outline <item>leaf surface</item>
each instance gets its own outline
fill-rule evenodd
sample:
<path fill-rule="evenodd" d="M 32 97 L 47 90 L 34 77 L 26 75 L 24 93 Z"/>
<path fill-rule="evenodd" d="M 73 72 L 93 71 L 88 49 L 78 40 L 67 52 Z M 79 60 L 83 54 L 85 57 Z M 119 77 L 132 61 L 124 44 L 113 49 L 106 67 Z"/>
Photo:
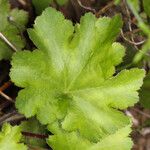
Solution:
<path fill-rule="evenodd" d="M 150 1 L 148 0 L 143 0 L 143 4 L 144 10 L 148 17 L 150 17 Z"/>
<path fill-rule="evenodd" d="M 0 31 L 3 35 L 17 50 L 21 50 L 25 46 L 25 42 L 22 36 L 21 35 L 24 30 L 25 30 L 25 26 L 27 23 L 28 17 L 26 12 L 22 10 L 14 9 L 11 10 L 10 7 L 9 1 L 7 0 L 0 0 Z M 1 39 L 0 40 L 0 60 L 3 59 L 9 59 L 11 56 L 13 52 L 11 48 Z"/>
<path fill-rule="evenodd" d="M 0 150 L 27 150 L 27 147 L 22 143 L 20 143 L 21 137 L 22 137 L 21 130 L 19 126 L 15 126 L 13 127 L 9 124 L 5 123 L 2 128 L 1 132 L 0 133 Z"/>
<path fill-rule="evenodd" d="M 72 150 L 82 149 L 89 150 L 108 150 L 112 146 L 112 150 L 120 150 L 119 144 L 122 144 L 121 150 L 129 150 L 132 145 L 132 141 L 128 137 L 130 130 L 131 123 L 129 118 L 124 115 L 120 110 L 126 109 L 129 106 L 133 106 L 138 100 L 138 90 L 142 84 L 142 81 L 145 74 L 143 70 L 135 69 L 121 71 L 118 75 L 114 76 L 115 70 L 115 66 L 121 63 L 125 52 L 124 48 L 121 44 L 114 42 L 122 26 L 121 17 L 118 15 L 112 18 L 112 19 L 105 17 L 97 19 L 93 14 L 88 13 L 81 18 L 80 23 L 73 26 L 71 22 L 65 19 L 62 14 L 51 8 L 47 8 L 40 17 L 37 18 L 35 22 L 34 28 L 29 30 L 29 36 L 37 47 L 37 50 L 30 52 L 29 51 L 19 52 L 13 55 L 12 67 L 10 75 L 12 80 L 18 86 L 24 88 L 20 91 L 16 102 L 16 106 L 21 114 L 22 113 L 27 117 L 36 116 L 42 124 L 48 124 L 48 128 L 54 135 L 50 136 L 48 143 L 54 150 L 59 150 L 63 149 Z M 114 139 L 108 144 L 110 139 Z"/>

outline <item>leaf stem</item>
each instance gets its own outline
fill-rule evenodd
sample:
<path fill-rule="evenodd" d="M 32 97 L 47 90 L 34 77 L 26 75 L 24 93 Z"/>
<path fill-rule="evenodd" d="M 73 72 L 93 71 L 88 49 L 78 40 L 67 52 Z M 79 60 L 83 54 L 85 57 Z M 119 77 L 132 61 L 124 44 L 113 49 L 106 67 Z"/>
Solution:
<path fill-rule="evenodd" d="M 35 133 L 27 132 L 23 131 L 22 134 L 25 136 L 36 138 L 43 139 L 48 138 L 48 135 L 46 135 Z"/>
<path fill-rule="evenodd" d="M 134 15 L 138 22 L 138 25 L 141 30 L 148 36 L 150 36 L 150 31 L 149 27 L 145 24 L 143 20 L 138 13 L 130 1 L 131 0 L 127 0 L 127 3 L 130 9 Z"/>
<path fill-rule="evenodd" d="M 10 97 L 0 90 L 0 95 L 10 102 L 13 103 L 14 103 L 14 100 Z"/>
<path fill-rule="evenodd" d="M 19 51 L 17 49 L 17 48 L 5 37 L 0 31 L 0 37 L 11 49 L 15 52 Z"/>

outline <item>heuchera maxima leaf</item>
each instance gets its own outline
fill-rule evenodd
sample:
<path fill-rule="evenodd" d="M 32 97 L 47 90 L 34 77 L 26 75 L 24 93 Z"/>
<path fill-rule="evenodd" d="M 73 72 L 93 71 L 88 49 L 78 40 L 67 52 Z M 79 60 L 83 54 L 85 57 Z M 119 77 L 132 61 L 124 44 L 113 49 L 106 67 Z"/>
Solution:
<path fill-rule="evenodd" d="M 23 88 L 19 93 L 17 98 L 16 105 L 20 113 L 24 114 L 27 118 L 29 117 L 36 116 L 41 123 L 48 125 L 48 129 L 53 133 L 46 142 L 55 150 L 129 150 L 132 146 L 132 140 L 128 137 L 131 131 L 131 122 L 129 118 L 123 114 L 120 110 L 126 109 L 127 107 L 132 106 L 138 101 L 138 90 L 142 84 L 144 75 L 144 71 L 139 69 L 124 70 L 114 76 L 116 66 L 122 62 L 122 59 L 125 53 L 125 49 L 121 44 L 114 42 L 122 25 L 121 18 L 118 14 L 112 18 L 105 17 L 97 19 L 93 14 L 89 13 L 85 14 L 81 19 L 79 24 L 73 25 L 71 21 L 65 19 L 61 13 L 52 8 L 47 8 L 36 20 L 33 29 L 29 29 L 29 35 L 31 39 L 38 48 L 32 52 L 28 51 L 18 52 L 13 55 L 12 63 L 12 67 L 10 75 L 13 82 L 18 86 Z"/>

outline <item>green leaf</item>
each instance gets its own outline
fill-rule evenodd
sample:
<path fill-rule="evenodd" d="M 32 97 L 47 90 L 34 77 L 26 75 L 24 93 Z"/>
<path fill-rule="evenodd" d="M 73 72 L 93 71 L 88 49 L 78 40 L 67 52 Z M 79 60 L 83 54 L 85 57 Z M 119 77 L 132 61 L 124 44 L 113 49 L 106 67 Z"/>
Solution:
<path fill-rule="evenodd" d="M 51 8 L 47 8 L 40 17 L 37 18 L 35 22 L 34 29 L 29 29 L 29 35 L 32 40 L 38 49 L 32 52 L 26 51 L 17 53 L 13 55 L 11 72 L 10 75 L 13 82 L 18 86 L 24 88 L 19 93 L 16 102 L 16 106 L 21 114 L 22 113 L 27 117 L 36 116 L 42 124 L 48 124 L 49 129 L 54 135 L 47 141 L 54 150 L 67 149 L 75 150 L 78 149 L 86 149 L 92 145 L 91 149 L 108 150 L 108 148 L 103 148 L 104 143 L 109 146 L 107 142 L 112 138 L 115 140 L 110 143 L 114 150 L 128 150 L 132 146 L 131 141 L 128 137 L 130 130 L 131 123 L 129 118 L 117 109 L 125 109 L 129 106 L 133 106 L 138 100 L 138 95 L 137 91 L 141 86 L 144 75 L 144 71 L 139 69 L 125 70 L 121 72 L 116 76 L 112 76 L 115 72 L 115 66 L 121 63 L 125 52 L 124 48 L 121 44 L 114 42 L 122 26 L 121 17 L 118 15 L 112 18 L 112 19 L 105 17 L 97 19 L 93 14 L 89 13 L 82 17 L 79 24 L 74 27 L 70 21 L 66 20 L 62 14 Z M 122 143 L 122 147 L 118 146 Z M 121 136 L 120 140 L 117 139 Z"/>
<path fill-rule="evenodd" d="M 41 125 L 39 122 L 39 121 L 34 118 L 30 118 L 29 120 L 25 121 L 22 122 L 20 126 L 22 131 L 25 132 L 27 132 L 35 134 L 42 135 L 46 134 L 46 127 Z M 46 142 L 45 139 L 41 139 L 27 136 L 23 136 L 22 140 L 25 144 L 29 145 L 36 146 L 39 148 L 40 147 L 44 147 L 46 146 Z"/>
<path fill-rule="evenodd" d="M 23 38 L 22 40 L 21 33 L 25 30 L 25 26 L 26 24 L 28 19 L 27 19 L 28 17 L 26 12 L 22 10 L 14 9 L 11 10 L 10 7 L 9 1 L 7 0 L 0 0 L 0 23 L 1 21 L 0 27 L 0 31 L 10 43 L 14 45 L 18 50 L 20 50 L 25 47 L 25 42 Z M 0 40 L 0 60 L 3 59 L 9 59 L 11 57 L 12 53 L 12 51 L 10 47 L 1 39 Z"/>
<path fill-rule="evenodd" d="M 140 92 L 140 101 L 142 105 L 146 108 L 150 108 L 150 74 L 149 72 L 144 80 L 144 83 Z"/>
<path fill-rule="evenodd" d="M 21 138 L 22 136 L 21 131 L 19 126 L 15 126 L 13 127 L 9 124 L 5 123 L 2 128 L 2 129 L 0 133 L 0 150 L 27 150 L 27 148 L 24 144 L 20 143 Z"/>
<path fill-rule="evenodd" d="M 36 12 L 38 15 L 41 14 L 43 10 L 49 6 L 49 4 L 54 0 L 41 0 L 43 1 L 39 0 L 32 0 L 32 2 L 35 8 Z"/>
<path fill-rule="evenodd" d="M 150 0 L 143 0 L 143 4 L 144 10 L 148 17 L 149 16 L 150 18 Z"/>
<path fill-rule="evenodd" d="M 65 5 L 68 1 L 69 0 L 56 0 L 59 5 Z"/>
<path fill-rule="evenodd" d="M 84 140 L 84 139 L 78 136 L 76 132 L 71 132 L 73 133 L 60 133 L 59 135 L 55 135 L 51 137 L 47 140 L 48 144 L 52 146 L 51 147 L 54 149 L 56 149 L 60 150 L 64 148 L 68 150 L 80 150 L 78 149 L 86 150 L 90 149 L 92 145 L 88 140 Z"/>
<path fill-rule="evenodd" d="M 140 9 L 140 1 L 138 0 L 128 0 L 129 2 L 129 4 L 130 2 L 132 6 L 133 4 L 134 9 L 137 11 L 141 10 Z"/>
<path fill-rule="evenodd" d="M 53 1 L 54 0 L 40 0 L 42 1 L 38 0 L 32 0 L 32 2 L 35 8 L 37 14 L 40 15 L 44 9 L 48 7 Z M 67 0 L 56 0 L 57 4 L 60 5 L 64 5 L 69 1 Z"/>
<path fill-rule="evenodd" d="M 136 55 L 134 56 L 133 63 L 136 64 L 142 60 L 143 58 L 147 57 L 146 53 L 148 53 L 150 46 L 150 37 L 148 37 L 148 39 L 142 46 L 141 51 L 140 49 L 138 53 L 136 53 Z"/>
<path fill-rule="evenodd" d="M 80 134 L 76 132 L 67 133 L 65 132 L 60 132 L 52 136 L 51 135 L 47 141 L 47 143 L 55 150 L 60 150 L 64 148 L 68 150 L 76 150 L 80 149 L 87 150 L 129 150 L 131 149 L 133 144 L 131 140 L 128 136 L 131 131 L 130 125 L 120 129 L 113 134 L 107 136 L 102 139 L 98 143 L 90 142 L 89 141 L 85 139 L 78 135 Z"/>

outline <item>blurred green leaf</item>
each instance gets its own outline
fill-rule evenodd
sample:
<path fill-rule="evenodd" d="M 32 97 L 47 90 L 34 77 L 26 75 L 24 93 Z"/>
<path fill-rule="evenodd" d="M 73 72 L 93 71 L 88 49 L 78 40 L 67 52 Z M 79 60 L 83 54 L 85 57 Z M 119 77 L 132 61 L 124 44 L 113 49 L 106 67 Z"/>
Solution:
<path fill-rule="evenodd" d="M 142 60 L 142 57 L 143 59 L 146 55 L 146 54 L 150 49 L 150 38 L 149 38 L 146 43 L 142 46 L 142 48 L 135 56 L 133 60 L 133 63 L 136 64 Z"/>
<path fill-rule="evenodd" d="M 139 2 L 141 1 L 137 0 L 130 0 L 128 1 L 132 4 L 130 5 L 134 5 L 133 6 L 136 10 L 137 11 L 141 10 L 140 9 L 140 3 Z"/>
<path fill-rule="evenodd" d="M 144 10 L 148 17 L 150 17 L 150 0 L 143 0 L 143 4 Z"/>
<path fill-rule="evenodd" d="M 149 73 L 144 80 L 144 83 L 140 92 L 140 101 L 142 105 L 146 108 L 150 108 L 150 73 Z"/>
<path fill-rule="evenodd" d="M 42 13 L 43 10 L 49 6 L 49 4 L 54 0 L 32 0 L 32 2 L 35 8 L 36 12 L 38 15 Z"/>
<path fill-rule="evenodd" d="M 5 37 L 17 50 L 20 50 L 24 48 L 25 46 L 25 41 L 23 37 L 21 36 L 25 29 L 25 25 L 27 24 L 28 20 L 28 16 L 27 12 L 23 11 L 24 10 L 12 9 L 11 10 L 10 5 L 8 0 L 0 0 L 0 29 L 1 37 Z M 11 48 L 1 39 L 0 40 L 0 60 L 5 59 L 10 59 L 10 58 L 12 54 L 13 53 Z"/>
<path fill-rule="evenodd" d="M 69 1 L 67 0 L 56 0 L 59 5 L 63 5 L 67 3 Z"/>
<path fill-rule="evenodd" d="M 40 15 L 44 9 L 48 7 L 53 1 L 54 0 L 32 0 L 32 2 L 35 8 L 37 14 Z M 63 5 L 67 3 L 69 1 L 67 0 L 57 0 L 55 1 L 59 4 L 57 5 Z"/>

